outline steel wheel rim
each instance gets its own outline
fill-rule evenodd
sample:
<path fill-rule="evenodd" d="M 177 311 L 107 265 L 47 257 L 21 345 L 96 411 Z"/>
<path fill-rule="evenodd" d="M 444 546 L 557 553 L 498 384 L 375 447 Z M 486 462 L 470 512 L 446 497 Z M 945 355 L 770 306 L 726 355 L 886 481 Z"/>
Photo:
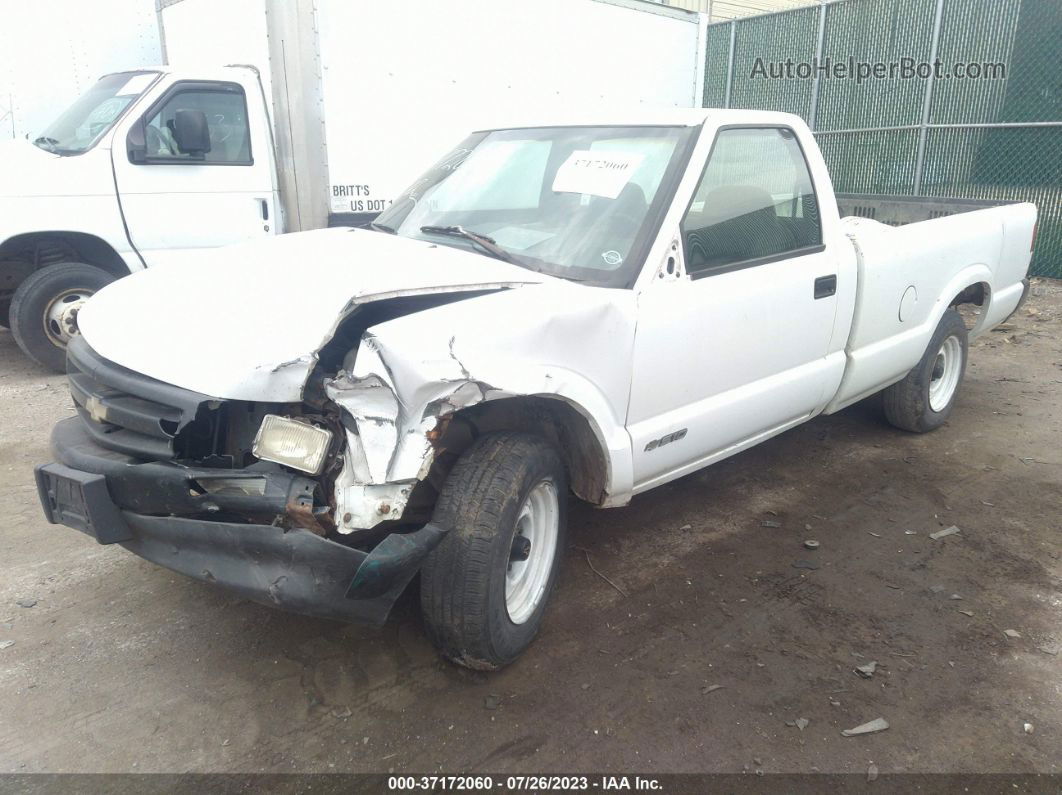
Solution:
<path fill-rule="evenodd" d="M 70 340 L 77 335 L 76 319 L 78 313 L 88 299 L 93 295 L 95 291 L 79 288 L 74 288 L 62 292 L 51 301 L 44 310 L 43 321 L 45 335 L 53 345 L 61 348 L 66 346 Z"/>
<path fill-rule="evenodd" d="M 543 480 L 533 487 L 519 510 L 514 537 L 513 547 L 507 567 L 505 585 L 506 608 L 510 619 L 515 625 L 525 623 L 533 614 L 542 601 L 549 582 L 559 534 L 559 502 L 556 487 L 552 480 Z M 514 559 L 520 537 L 525 539 L 531 544 L 526 559 Z"/>
<path fill-rule="evenodd" d="M 957 336 L 949 336 L 944 341 L 935 358 L 933 366 L 929 388 L 929 407 L 935 412 L 942 412 L 951 401 L 958 386 L 962 365 L 962 346 Z"/>

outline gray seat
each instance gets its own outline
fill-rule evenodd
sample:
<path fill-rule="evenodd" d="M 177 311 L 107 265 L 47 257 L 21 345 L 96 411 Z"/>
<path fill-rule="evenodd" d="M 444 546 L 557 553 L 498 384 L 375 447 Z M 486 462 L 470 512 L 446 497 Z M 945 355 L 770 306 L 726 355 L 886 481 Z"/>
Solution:
<path fill-rule="evenodd" d="M 700 212 L 689 214 L 684 225 L 689 261 L 686 268 L 693 270 L 715 267 L 783 252 L 794 247 L 791 230 L 779 220 L 773 198 L 764 189 L 746 185 L 731 185 L 714 188 L 705 198 L 703 208 Z"/>

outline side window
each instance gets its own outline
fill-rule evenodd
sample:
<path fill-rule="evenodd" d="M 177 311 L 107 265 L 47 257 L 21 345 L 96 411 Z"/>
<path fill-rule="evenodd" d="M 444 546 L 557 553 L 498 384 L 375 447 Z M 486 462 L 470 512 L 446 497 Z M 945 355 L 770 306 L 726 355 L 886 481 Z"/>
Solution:
<path fill-rule="evenodd" d="M 794 252 L 821 244 L 822 237 L 817 200 L 804 156 L 793 132 L 785 128 L 736 128 L 719 131 L 703 176 L 682 225 L 687 271 L 694 276 L 751 260 Z"/>
<path fill-rule="evenodd" d="M 214 164 L 251 164 L 250 135 L 244 93 L 239 87 L 234 86 L 230 88 L 181 90 L 169 97 L 163 106 L 144 121 L 144 130 L 147 158 L 152 161 L 167 160 Z M 182 110 L 201 110 L 206 117 L 211 147 L 203 156 L 180 153 L 174 134 L 176 113 Z"/>

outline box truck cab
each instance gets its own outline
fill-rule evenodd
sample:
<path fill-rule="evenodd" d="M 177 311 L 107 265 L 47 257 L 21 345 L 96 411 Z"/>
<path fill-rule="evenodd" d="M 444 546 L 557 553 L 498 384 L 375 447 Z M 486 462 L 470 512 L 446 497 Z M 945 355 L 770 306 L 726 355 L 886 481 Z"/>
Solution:
<path fill-rule="evenodd" d="M 283 231 L 277 200 L 276 170 L 269 123 L 257 71 L 245 66 L 188 74 L 158 69 L 107 74 L 33 140 L 6 141 L 0 151 L 0 239 L 0 321 L 11 328 L 20 346 L 35 360 L 54 369 L 62 369 L 66 344 L 76 331 L 77 312 L 93 293 L 114 279 L 131 272 L 172 262 L 190 249 L 221 246 Z"/>
<path fill-rule="evenodd" d="M 9 326 L 22 349 L 40 364 L 61 371 L 81 306 L 103 285 L 130 272 L 193 260 L 192 252 L 292 231 L 364 223 L 386 208 L 416 175 L 418 164 L 434 159 L 485 115 L 514 109 L 644 105 L 676 107 L 698 105 L 703 77 L 704 19 L 695 13 L 621 0 L 554 0 L 517 4 L 445 0 L 417 9 L 414 25 L 404 4 L 354 4 L 336 0 L 251 0 L 223 5 L 207 0 L 178 0 L 160 5 L 159 24 L 169 65 L 107 74 L 40 133 L 0 145 L 0 324 Z M 504 29 L 521 29 L 521 37 L 499 36 Z"/>

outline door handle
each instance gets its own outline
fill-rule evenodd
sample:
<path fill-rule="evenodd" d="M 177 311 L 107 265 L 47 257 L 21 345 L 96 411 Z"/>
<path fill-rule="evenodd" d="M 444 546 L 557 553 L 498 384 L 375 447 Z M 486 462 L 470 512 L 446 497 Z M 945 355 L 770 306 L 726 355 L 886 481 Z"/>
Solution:
<path fill-rule="evenodd" d="M 269 203 L 267 199 L 258 199 L 260 204 L 260 208 L 262 220 L 267 221 L 269 220 Z"/>
<path fill-rule="evenodd" d="M 835 295 L 837 287 L 837 277 L 835 274 L 816 278 L 814 282 L 814 299 L 816 300 Z"/>

